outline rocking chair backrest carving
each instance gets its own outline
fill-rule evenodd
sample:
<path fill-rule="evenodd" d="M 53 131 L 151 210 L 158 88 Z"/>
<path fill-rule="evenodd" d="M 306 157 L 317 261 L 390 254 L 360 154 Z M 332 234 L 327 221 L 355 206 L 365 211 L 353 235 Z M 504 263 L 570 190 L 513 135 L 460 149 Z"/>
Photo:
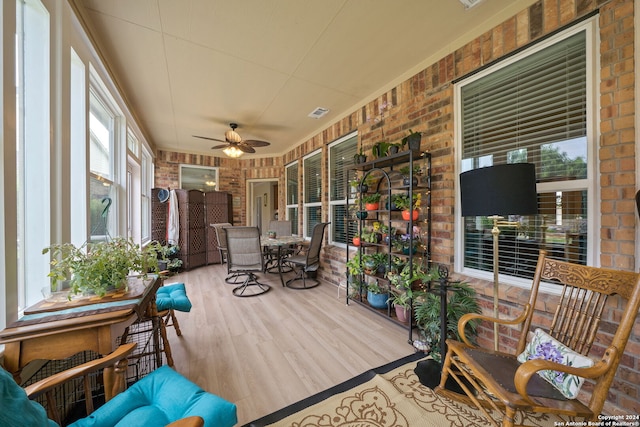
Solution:
<path fill-rule="evenodd" d="M 588 354 L 594 341 L 608 297 L 616 294 L 630 301 L 634 293 L 638 293 L 636 282 L 639 276 L 637 273 L 599 268 L 570 263 L 548 258 L 541 258 L 542 266 L 537 269 L 529 304 L 535 306 L 538 290 L 538 286 L 541 281 L 556 283 L 562 286 L 559 303 L 556 308 L 552 322 L 547 333 L 575 351 L 584 355 Z M 526 343 L 526 333 L 520 336 L 517 353 L 523 352 Z M 529 331 L 531 324 L 530 315 L 523 326 L 523 331 Z M 630 328 L 634 323 L 632 318 Z M 631 331 L 629 330 L 625 342 Z"/>

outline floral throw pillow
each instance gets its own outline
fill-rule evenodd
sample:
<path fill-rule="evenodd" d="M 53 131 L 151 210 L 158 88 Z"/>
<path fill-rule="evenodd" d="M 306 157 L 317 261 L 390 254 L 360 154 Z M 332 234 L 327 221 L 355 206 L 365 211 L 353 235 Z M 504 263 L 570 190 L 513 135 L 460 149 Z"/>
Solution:
<path fill-rule="evenodd" d="M 578 367 L 590 367 L 594 364 L 593 360 L 574 351 L 564 345 L 552 337 L 541 329 L 536 329 L 532 338 L 526 346 L 524 351 L 516 359 L 522 363 L 529 360 L 536 359 L 543 359 L 569 366 Z M 551 384 L 556 388 L 566 397 L 573 400 L 577 395 L 584 381 L 584 378 L 562 372 L 549 370 L 538 371 L 540 376 Z"/>

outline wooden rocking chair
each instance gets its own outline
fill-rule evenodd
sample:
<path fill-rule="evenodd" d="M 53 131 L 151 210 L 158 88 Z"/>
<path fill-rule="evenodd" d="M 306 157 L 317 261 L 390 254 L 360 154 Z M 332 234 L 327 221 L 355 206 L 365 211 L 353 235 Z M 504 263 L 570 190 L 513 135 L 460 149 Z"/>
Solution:
<path fill-rule="evenodd" d="M 516 425 L 518 411 L 581 417 L 596 422 L 605 402 L 640 307 L 640 274 L 586 266 L 546 258 L 546 251 L 540 251 L 529 300 L 520 316 L 512 320 L 501 319 L 475 314 L 467 314 L 461 318 L 457 328 L 463 341 L 447 340 L 448 347 L 440 384 L 435 390 L 439 394 L 478 407 L 494 426 L 510 427 Z M 552 361 L 539 358 L 540 353 L 527 355 L 525 350 L 534 351 L 530 331 L 540 284 L 544 281 L 562 286 L 557 307 L 550 327 L 546 332 L 552 339 L 547 344 L 559 341 L 563 356 Z M 477 348 L 464 335 L 466 323 L 473 318 L 508 326 L 519 327 L 521 331 L 515 355 Z M 592 367 L 580 367 L 574 362 L 588 355 L 598 333 L 607 298 L 618 294 L 623 311 L 611 341 L 602 356 L 591 356 Z M 592 380 L 593 384 L 590 400 L 585 403 L 560 391 L 539 374 L 540 370 L 542 375 L 548 374 L 577 383 L 580 377 Z M 449 377 L 455 379 L 466 395 L 456 393 L 444 387 Z M 538 330 L 534 336 L 546 336 Z"/>

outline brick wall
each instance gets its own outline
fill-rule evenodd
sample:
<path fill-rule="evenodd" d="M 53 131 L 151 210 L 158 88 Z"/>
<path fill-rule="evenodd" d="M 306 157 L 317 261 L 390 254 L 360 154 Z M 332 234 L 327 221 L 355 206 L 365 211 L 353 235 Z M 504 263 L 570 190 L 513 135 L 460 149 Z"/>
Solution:
<path fill-rule="evenodd" d="M 633 199 L 636 190 L 635 127 L 634 11 L 634 0 L 541 0 L 428 67 L 406 81 L 350 114 L 278 159 L 237 160 L 159 152 L 156 173 L 157 186 L 175 186 L 177 182 L 177 164 L 191 161 L 210 162 L 221 167 L 221 190 L 228 191 L 225 187 L 234 188 L 234 216 L 243 217 L 245 202 L 245 186 L 238 184 L 249 178 L 280 177 L 280 189 L 284 188 L 283 166 L 318 148 L 324 148 L 324 175 L 326 184 L 326 144 L 354 130 L 358 129 L 359 143 L 370 156 L 372 145 L 383 138 L 388 141 L 399 141 L 410 129 L 423 132 L 422 149 L 432 153 L 432 242 L 433 262 L 452 267 L 454 258 L 455 182 L 453 81 L 599 9 L 600 45 L 600 82 L 595 86 L 599 90 L 600 112 L 598 155 L 599 160 L 601 219 L 599 255 L 601 266 L 629 270 L 635 270 L 635 207 Z M 640 414 L 640 321 L 637 322 L 610 393 L 605 413 Z M 326 247 L 320 277 L 335 285 L 344 279 L 344 248 Z M 515 316 L 528 298 L 528 292 L 518 287 L 500 285 L 501 316 Z M 603 315 L 603 333 L 597 337 L 593 352 L 600 355 L 611 338 L 610 334 L 620 316 L 619 301 L 612 299 Z M 479 294 L 483 308 L 488 314 L 492 312 L 493 284 L 482 280 L 457 276 L 470 281 Z M 539 301 L 534 324 L 544 326 L 550 322 L 548 310 L 556 300 L 555 296 L 543 295 Z M 501 331 L 501 349 L 513 349 L 517 338 L 514 331 L 504 327 Z M 480 343 L 493 347 L 493 328 L 483 325 L 480 329 Z M 324 212 L 329 212 L 325 197 Z M 587 383 L 584 389 L 587 394 L 590 387 Z M 283 206 L 279 215 L 285 215 Z"/>

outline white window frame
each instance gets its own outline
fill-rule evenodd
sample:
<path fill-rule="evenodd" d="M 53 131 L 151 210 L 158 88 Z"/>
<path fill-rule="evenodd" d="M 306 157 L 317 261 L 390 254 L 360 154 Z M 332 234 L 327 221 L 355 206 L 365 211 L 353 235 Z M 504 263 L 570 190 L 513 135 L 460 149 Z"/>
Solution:
<path fill-rule="evenodd" d="M 597 17 L 593 17 L 553 36 L 493 66 L 479 72 L 455 85 L 454 92 L 455 117 L 461 117 L 461 88 L 467 84 L 556 43 L 563 39 L 582 31 L 586 31 L 586 61 L 587 101 L 586 105 L 587 123 L 587 179 L 580 180 L 537 183 L 538 194 L 560 191 L 586 190 L 588 194 L 587 211 L 587 232 L 588 236 L 586 264 L 597 266 L 599 262 L 594 250 L 599 244 L 599 236 L 595 231 L 600 227 L 599 196 L 599 178 L 597 150 L 599 114 L 598 101 L 598 86 L 599 78 L 598 49 L 599 43 Z M 464 267 L 464 220 L 458 211 L 455 220 L 455 258 L 454 267 L 456 271 L 468 276 L 493 281 L 493 272 L 474 269 Z M 462 164 L 462 142 L 458 135 L 462 135 L 461 120 L 455 120 L 456 177 L 465 170 Z M 531 287 L 531 280 L 500 274 L 499 278 L 500 282 L 525 288 Z M 460 206 L 460 192 L 456 190 L 456 206 Z M 553 292 L 551 286 L 544 286 L 540 289 L 546 292 Z"/>
<path fill-rule="evenodd" d="M 308 219 L 307 208 L 316 207 L 322 207 L 322 188 L 321 193 L 320 201 L 307 203 L 306 200 L 306 192 L 305 194 L 306 185 L 305 162 L 309 159 L 315 156 L 320 156 L 320 170 L 322 170 L 322 150 L 320 149 L 314 151 L 303 157 L 303 179 L 302 186 L 303 190 L 302 194 L 303 212 L 303 229 L 301 234 L 305 239 L 309 239 L 312 237 L 307 233 L 308 227 Z M 320 181 L 322 185 L 322 176 Z"/>
<path fill-rule="evenodd" d="M 300 167 L 299 163 L 297 160 L 285 166 L 285 210 L 286 208 L 285 217 L 287 220 L 292 221 L 292 231 L 296 232 L 293 234 L 300 234 L 298 229 L 299 225 L 299 219 L 300 211 L 299 204 L 300 200 L 299 191 L 300 181 L 299 183 Z M 289 169 L 295 166 L 296 168 L 296 192 L 295 197 L 296 203 L 288 203 L 290 199 L 289 196 L 289 187 L 288 183 Z M 296 209 L 296 219 L 291 218 L 289 213 L 291 209 Z"/>
<path fill-rule="evenodd" d="M 51 85 L 51 13 L 40 0 L 25 0 L 16 2 L 16 13 L 17 31 L 28 32 L 28 37 L 20 38 L 16 45 L 16 69 L 18 73 L 16 87 L 20 94 L 15 99 L 21 103 L 16 106 L 16 134 L 17 176 L 16 189 L 18 201 L 17 217 L 18 235 L 18 309 L 19 315 L 27 307 L 42 299 L 41 289 L 47 286 L 46 276 L 49 271 L 49 257 L 42 254 L 42 249 L 51 244 L 51 157 L 50 126 L 51 116 L 50 107 Z M 22 90 L 28 86 L 27 94 Z"/>
<path fill-rule="evenodd" d="M 331 193 L 329 191 L 328 196 L 329 210 L 328 214 L 330 219 L 329 232 L 329 243 L 339 247 L 347 248 L 346 242 L 338 242 L 333 239 L 334 233 L 335 222 L 333 219 L 333 212 L 334 206 L 343 205 L 346 210 L 347 204 L 346 198 L 332 200 Z M 355 143 L 355 149 L 354 154 L 357 153 L 357 130 L 351 133 L 342 137 L 328 145 L 328 154 L 329 158 L 328 165 L 328 172 L 329 182 L 333 178 L 332 159 L 332 148 L 336 146 L 350 141 L 353 139 Z M 347 232 L 347 239 L 348 237 L 348 213 L 344 219 L 345 225 L 345 229 Z M 344 179 L 348 180 L 347 172 L 344 170 Z M 345 197 L 349 196 L 348 188 Z M 346 186 L 346 181 L 340 184 Z M 330 182 L 328 186 L 332 186 Z"/>

